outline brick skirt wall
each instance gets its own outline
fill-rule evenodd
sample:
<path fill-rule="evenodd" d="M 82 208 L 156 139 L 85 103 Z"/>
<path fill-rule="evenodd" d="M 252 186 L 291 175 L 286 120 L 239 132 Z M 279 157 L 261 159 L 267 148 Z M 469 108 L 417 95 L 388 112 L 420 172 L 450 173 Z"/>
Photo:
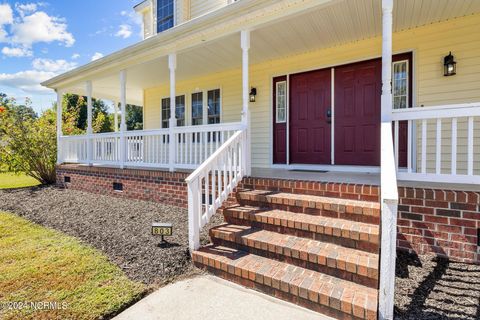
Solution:
<path fill-rule="evenodd" d="M 398 248 L 419 254 L 432 253 L 449 257 L 458 261 L 480 263 L 480 256 L 477 244 L 480 225 L 480 192 L 471 192 L 448 190 L 399 187 L 398 228 Z M 74 165 L 59 165 L 57 169 L 57 184 L 62 187 L 102 194 L 157 202 L 186 208 L 188 204 L 185 179 L 189 173 L 152 170 L 123 169 Z M 316 195 L 358 200 L 379 201 L 379 187 L 359 184 L 333 183 L 247 177 L 240 183 L 239 188 L 257 189 Z M 113 191 L 113 182 L 123 183 L 123 191 Z M 65 176 L 70 177 L 70 183 L 65 183 Z M 235 203 L 235 197 L 230 197 L 230 204 Z"/>
<path fill-rule="evenodd" d="M 78 165 L 72 165 L 66 164 L 57 166 L 57 185 L 61 187 L 101 194 L 134 199 L 152 201 L 186 208 L 188 204 L 187 197 L 187 186 L 185 180 L 189 173 L 152 170 L 132 169 L 124 169 L 101 167 L 93 167 Z M 113 188 L 113 182 L 122 183 L 123 191 L 115 191 Z M 69 177 L 71 182 L 65 183 L 65 177 Z"/>
<path fill-rule="evenodd" d="M 479 248 L 477 244 L 480 225 L 480 192 L 476 192 L 400 187 L 399 192 L 398 221 L 398 247 L 420 254 L 431 253 L 449 257 L 458 261 L 480 263 Z"/>

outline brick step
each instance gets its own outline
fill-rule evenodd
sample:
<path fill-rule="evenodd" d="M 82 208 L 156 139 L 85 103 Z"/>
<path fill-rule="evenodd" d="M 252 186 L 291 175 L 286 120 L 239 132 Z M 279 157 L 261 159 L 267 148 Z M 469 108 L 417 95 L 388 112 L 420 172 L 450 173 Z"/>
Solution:
<path fill-rule="evenodd" d="M 374 253 L 378 253 L 379 245 L 379 226 L 375 225 L 352 221 L 300 213 L 295 213 L 287 211 L 257 207 L 237 205 L 223 209 L 223 214 L 226 222 L 231 224 L 250 225 L 261 229 L 322 241 L 336 244 L 355 249 Z"/>
<path fill-rule="evenodd" d="M 378 202 L 362 201 L 300 194 L 267 191 L 265 190 L 245 190 L 237 192 L 237 199 L 241 205 L 246 205 L 263 207 L 301 213 L 316 215 L 374 224 L 379 224 L 380 220 L 380 206 Z"/>
<path fill-rule="evenodd" d="M 312 195 L 347 199 L 373 201 L 380 201 L 380 188 L 378 185 L 374 185 L 351 183 L 346 183 L 328 182 L 284 179 L 280 178 L 269 178 L 245 177 L 239 186 L 240 188 L 260 190 L 266 190 L 299 194 L 308 194 Z"/>
<path fill-rule="evenodd" d="M 198 267 L 205 268 L 216 275 L 245 286 L 259 290 L 281 299 L 295 303 L 326 315 L 340 319 L 377 319 L 377 290 L 337 278 L 318 272 L 231 248 L 219 246 L 209 246 L 193 252 L 193 261 Z"/>
<path fill-rule="evenodd" d="M 373 288 L 378 288 L 379 262 L 378 255 L 319 241 L 254 228 L 247 226 L 224 224 L 210 229 L 210 235 L 215 245 L 227 246 L 291 264 L 323 273 Z"/>

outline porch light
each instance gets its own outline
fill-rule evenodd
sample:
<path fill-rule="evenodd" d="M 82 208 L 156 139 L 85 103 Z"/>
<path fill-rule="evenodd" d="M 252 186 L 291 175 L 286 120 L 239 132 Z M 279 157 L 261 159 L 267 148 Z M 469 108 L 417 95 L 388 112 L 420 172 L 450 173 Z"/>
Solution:
<path fill-rule="evenodd" d="M 456 74 L 456 63 L 453 56 L 450 51 L 449 55 L 445 56 L 444 61 L 444 76 L 451 76 Z"/>
<path fill-rule="evenodd" d="M 249 94 L 250 98 L 250 102 L 254 102 L 256 101 L 257 89 L 253 87 L 252 87 L 250 92 Z"/>

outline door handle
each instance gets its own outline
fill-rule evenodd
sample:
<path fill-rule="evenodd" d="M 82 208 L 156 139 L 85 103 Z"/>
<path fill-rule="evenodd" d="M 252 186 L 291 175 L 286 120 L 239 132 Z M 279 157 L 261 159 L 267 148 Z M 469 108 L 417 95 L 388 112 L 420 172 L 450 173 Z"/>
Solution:
<path fill-rule="evenodd" d="M 326 115 L 327 119 L 327 123 L 330 124 L 331 124 L 332 121 L 331 120 L 332 114 L 331 109 L 327 109 Z"/>

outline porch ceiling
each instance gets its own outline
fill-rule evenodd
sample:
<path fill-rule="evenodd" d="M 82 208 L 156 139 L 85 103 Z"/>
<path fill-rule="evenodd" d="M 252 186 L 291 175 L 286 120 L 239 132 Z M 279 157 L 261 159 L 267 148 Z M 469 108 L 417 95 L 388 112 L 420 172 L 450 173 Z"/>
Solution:
<path fill-rule="evenodd" d="M 328 6 L 323 6 L 267 23 L 252 30 L 251 37 L 250 63 L 254 64 L 282 57 L 323 48 L 335 46 L 381 35 L 382 23 L 381 0 L 344 0 Z M 210 73 L 241 67 L 240 33 L 235 33 L 210 41 L 206 41 L 192 48 L 178 52 L 177 65 L 177 81 Z M 480 1 L 476 0 L 394 0 L 394 32 L 400 31 L 480 12 Z M 127 84 L 128 90 L 127 101 L 141 106 L 143 98 L 143 89 L 168 84 L 169 74 L 167 58 L 163 56 L 128 68 Z M 118 99 L 119 87 L 119 73 L 112 74 L 110 70 L 110 74 L 99 74 L 93 81 L 94 97 L 110 99 Z M 80 84 L 68 88 L 69 92 L 84 94 L 84 85 Z"/>

